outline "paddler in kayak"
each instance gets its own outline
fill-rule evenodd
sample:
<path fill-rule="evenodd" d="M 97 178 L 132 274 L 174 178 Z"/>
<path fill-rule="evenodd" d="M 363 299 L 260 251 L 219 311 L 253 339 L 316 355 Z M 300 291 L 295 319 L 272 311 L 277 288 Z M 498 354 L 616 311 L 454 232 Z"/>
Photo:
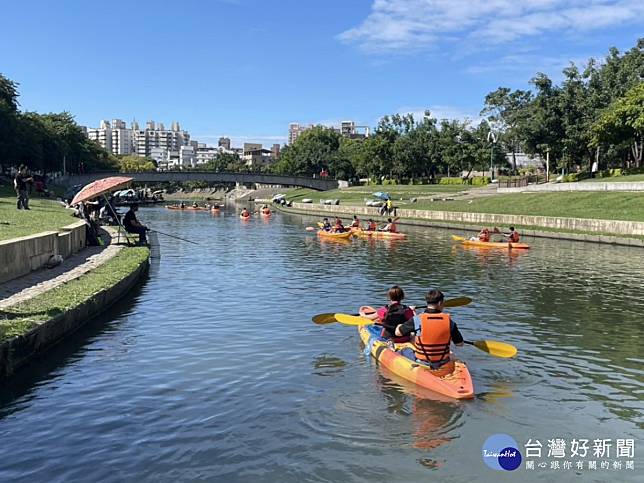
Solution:
<path fill-rule="evenodd" d="M 369 218 L 368 223 L 366 230 L 369 231 L 377 231 L 377 224 L 374 220 L 370 219 Z"/>
<path fill-rule="evenodd" d="M 335 222 L 335 224 L 333 228 L 333 232 L 337 233 L 341 233 L 345 232 L 345 229 L 340 218 L 338 217 L 336 217 Z"/>
<path fill-rule="evenodd" d="M 509 242 L 514 243 L 519 243 L 520 237 L 519 233 L 515 230 L 514 226 L 510 226 L 509 228 L 511 233 L 507 234 L 503 234 L 503 236 L 507 238 Z"/>
<path fill-rule="evenodd" d="M 250 214 L 247 208 L 243 208 L 240 214 L 241 217 L 245 218 L 250 217 Z"/>
<path fill-rule="evenodd" d="M 197 202 L 195 201 L 192 206 L 193 208 L 197 208 L 199 207 Z"/>
<path fill-rule="evenodd" d="M 353 215 L 353 220 L 350 226 L 352 228 L 360 228 L 361 224 L 360 223 L 359 217 L 358 219 L 357 215 Z"/>
<path fill-rule="evenodd" d="M 473 241 L 490 242 L 490 230 L 487 228 L 483 228 L 476 237 L 472 237 L 469 239 Z"/>
<path fill-rule="evenodd" d="M 409 341 L 409 335 L 397 337 L 394 335 L 396 328 L 406 323 L 411 320 L 411 325 L 413 325 L 414 311 L 406 305 L 401 303 L 405 296 L 403 289 L 394 284 L 388 291 L 389 304 L 377 310 L 377 314 L 383 328 L 381 335 L 382 338 L 390 339 L 394 342 L 401 343 Z"/>
<path fill-rule="evenodd" d="M 182 202 L 181 201 L 180 206 L 181 209 L 185 209 L 186 206 L 184 202 Z"/>
<path fill-rule="evenodd" d="M 416 360 L 428 364 L 433 369 L 437 369 L 451 362 L 450 355 L 450 342 L 458 346 L 463 346 L 463 338 L 456 324 L 451 318 L 450 314 L 443 312 L 444 304 L 444 295 L 440 290 L 432 289 L 426 295 L 427 308 L 423 313 L 396 327 L 395 335 L 399 337 L 407 336 L 412 333 L 416 333 L 412 340 L 413 346 L 413 356 Z M 409 353 L 402 354 L 411 358 Z M 415 329 L 417 323 L 420 329 Z"/>
<path fill-rule="evenodd" d="M 322 230 L 329 232 L 332 230 L 332 227 L 328 219 L 328 218 L 325 217 L 323 220 L 322 225 Z"/>
<path fill-rule="evenodd" d="M 387 223 L 382 229 L 381 231 L 396 233 L 397 231 L 396 223 L 391 219 L 393 218 L 388 218 Z"/>

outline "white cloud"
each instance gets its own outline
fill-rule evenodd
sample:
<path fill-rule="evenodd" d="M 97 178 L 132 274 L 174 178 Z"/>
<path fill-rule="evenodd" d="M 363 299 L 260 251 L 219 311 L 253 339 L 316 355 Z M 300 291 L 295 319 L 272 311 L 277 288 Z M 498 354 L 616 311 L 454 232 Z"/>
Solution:
<path fill-rule="evenodd" d="M 439 47 L 445 43 L 461 43 L 465 46 L 508 43 L 522 38 L 538 35 L 553 31 L 570 33 L 583 32 L 610 27 L 641 22 L 644 15 L 644 1 L 640 0 L 374 0 L 371 12 L 361 24 L 338 35 L 338 39 L 346 43 L 353 44 L 368 52 L 414 51 Z"/>

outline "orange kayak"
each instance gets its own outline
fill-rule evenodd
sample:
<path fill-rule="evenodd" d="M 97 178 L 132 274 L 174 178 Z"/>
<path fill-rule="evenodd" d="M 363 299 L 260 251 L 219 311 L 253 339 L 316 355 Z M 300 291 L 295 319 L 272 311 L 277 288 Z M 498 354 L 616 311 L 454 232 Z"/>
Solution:
<path fill-rule="evenodd" d="M 357 236 L 362 237 L 368 238 L 385 239 L 404 239 L 407 235 L 403 233 L 383 231 L 370 231 L 357 228 L 352 228 L 352 233 Z"/>
<path fill-rule="evenodd" d="M 170 210 L 185 211 L 208 211 L 208 209 L 206 208 L 200 207 L 194 208 L 196 207 L 184 207 L 184 208 L 177 206 L 166 206 L 166 208 Z"/>
<path fill-rule="evenodd" d="M 484 248 L 509 249 L 530 249 L 529 245 L 524 243 L 500 242 L 484 242 L 477 240 L 463 240 L 462 243 L 463 245 L 468 246 Z"/>
<path fill-rule="evenodd" d="M 332 232 L 328 232 L 324 230 L 318 230 L 317 235 L 321 237 L 336 239 L 348 239 L 352 236 L 352 232 L 344 232 L 338 233 Z"/>
<path fill-rule="evenodd" d="M 471 399 L 475 396 L 471 375 L 465 363 L 459 360 L 454 360 L 438 370 L 434 370 L 424 364 L 412 360 L 401 354 L 400 350 L 412 347 L 411 343 L 395 344 L 390 344 L 380 336 L 383 327 L 376 325 L 365 325 L 357 327 L 362 341 L 376 361 L 394 374 L 411 382 L 418 386 L 455 399 Z M 375 310 L 370 307 L 360 307 L 360 314 L 373 320 L 375 316 Z"/>

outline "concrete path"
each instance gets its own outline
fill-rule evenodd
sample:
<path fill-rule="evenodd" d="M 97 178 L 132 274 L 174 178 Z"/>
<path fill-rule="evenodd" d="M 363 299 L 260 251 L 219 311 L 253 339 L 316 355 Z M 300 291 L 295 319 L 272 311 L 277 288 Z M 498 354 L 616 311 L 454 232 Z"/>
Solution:
<path fill-rule="evenodd" d="M 106 262 L 113 257 L 122 249 L 124 245 L 116 245 L 111 243 L 104 246 L 92 247 L 87 247 L 80 252 L 68 258 L 60 265 L 52 269 L 43 269 L 4 283 L 0 285 L 0 309 L 4 309 L 22 302 L 48 291 L 62 284 L 75 279 Z"/>

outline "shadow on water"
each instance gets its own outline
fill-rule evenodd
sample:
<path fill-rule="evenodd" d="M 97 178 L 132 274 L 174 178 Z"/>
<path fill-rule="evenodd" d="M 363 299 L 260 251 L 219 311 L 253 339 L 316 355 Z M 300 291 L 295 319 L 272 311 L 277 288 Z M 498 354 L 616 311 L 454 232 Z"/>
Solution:
<path fill-rule="evenodd" d="M 144 288 L 150 280 L 149 274 L 127 294 L 113 305 L 99 315 L 93 318 L 68 337 L 51 348 L 20 369 L 8 379 L 0 381 L 0 420 L 20 409 L 19 407 L 11 404 L 18 399 L 25 397 L 29 401 L 31 392 L 42 384 L 50 383 L 62 375 L 62 369 L 83 357 L 90 342 L 113 327 L 114 323 L 136 306 Z M 151 263 L 151 270 L 156 266 L 155 270 L 158 270 L 158 261 Z M 11 406 L 10 410 L 3 409 Z"/>

